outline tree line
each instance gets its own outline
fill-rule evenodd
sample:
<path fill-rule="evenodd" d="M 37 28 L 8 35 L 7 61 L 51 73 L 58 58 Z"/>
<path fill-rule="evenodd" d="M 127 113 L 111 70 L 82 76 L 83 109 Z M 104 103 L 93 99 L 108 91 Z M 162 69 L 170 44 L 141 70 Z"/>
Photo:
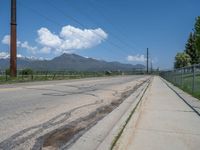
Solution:
<path fill-rule="evenodd" d="M 185 50 L 176 54 L 175 59 L 174 68 L 179 68 L 196 64 L 200 64 L 200 17 L 199 15 L 196 19 L 196 21 L 194 27 L 193 32 L 190 33 L 189 37 L 185 46 Z"/>

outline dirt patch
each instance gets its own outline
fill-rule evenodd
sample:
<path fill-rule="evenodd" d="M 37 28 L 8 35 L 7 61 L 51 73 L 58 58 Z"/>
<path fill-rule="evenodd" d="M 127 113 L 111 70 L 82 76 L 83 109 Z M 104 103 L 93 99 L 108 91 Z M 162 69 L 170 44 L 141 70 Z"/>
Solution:
<path fill-rule="evenodd" d="M 108 105 L 102 106 L 96 109 L 97 110 L 84 117 L 71 122 L 70 123 L 42 136 L 37 139 L 33 149 L 59 149 L 66 149 L 70 147 L 76 140 L 93 126 L 100 120 L 110 113 L 111 112 L 116 108 L 128 97 L 146 82 L 148 80 L 145 80 L 135 86 L 131 89 L 121 94 L 120 98 L 112 102 Z"/>

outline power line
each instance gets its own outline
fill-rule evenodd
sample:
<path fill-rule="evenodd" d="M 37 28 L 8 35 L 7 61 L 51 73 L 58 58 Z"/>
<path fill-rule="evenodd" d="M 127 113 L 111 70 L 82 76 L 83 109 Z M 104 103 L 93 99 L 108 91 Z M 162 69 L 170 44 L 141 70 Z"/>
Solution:
<path fill-rule="evenodd" d="M 112 32 L 110 31 L 108 32 L 109 34 L 110 35 L 114 38 L 119 42 L 125 46 L 127 48 L 132 50 L 136 48 L 133 48 L 128 45 L 128 44 L 115 34 Z M 80 10 L 81 9 L 78 10 L 78 7 L 74 6 L 72 7 L 76 8 L 82 15 L 85 14 L 86 17 L 90 19 L 88 20 L 90 20 L 96 25 L 98 25 L 97 21 L 95 20 L 91 17 L 89 16 L 91 15 L 87 15 L 89 14 Z M 129 53 L 131 52 L 126 51 Z M 63 1 L 67 2 L 65 0 Z M 104 27 L 105 29 L 105 26 Z"/>
<path fill-rule="evenodd" d="M 45 15 L 44 15 L 38 11 L 21 3 L 19 3 L 20 5 L 29 10 L 30 10 L 38 15 L 42 17 L 48 21 L 58 26 L 63 26 L 63 25 L 52 19 L 52 18 Z M 70 16 L 71 20 L 73 18 L 74 22 L 76 20 L 77 24 L 79 22 L 79 26 L 80 24 L 82 27 L 87 28 L 87 27 L 82 24 L 82 25 L 81 24 L 81 23 L 77 20 Z M 110 45 L 115 47 L 121 50 L 120 46 L 119 48 L 118 45 L 115 45 L 115 43 L 109 42 L 107 41 Z M 79 34 L 82 38 L 85 38 L 83 35 Z M 125 51 L 121 51 L 121 52 L 127 56 L 128 55 L 123 52 Z M 95 35 L 99 36 L 99 34 L 98 34 L 95 32 L 92 33 L 97 34 Z M 70 30 L 72 33 L 76 33 L 74 31 Z M 103 38 L 105 37 L 102 37 L 101 34 L 100 37 Z"/>
<path fill-rule="evenodd" d="M 137 49 L 134 45 L 133 48 L 130 44 L 130 43 L 127 42 L 126 41 L 125 39 L 126 37 L 127 38 L 126 35 L 127 34 L 124 34 L 124 33 L 121 29 L 119 30 L 119 28 L 117 27 L 116 26 L 116 25 L 112 23 L 113 22 L 109 20 L 107 16 L 105 16 L 99 8 L 95 6 L 94 2 L 90 0 L 87 1 L 93 6 L 91 7 L 96 9 L 94 10 L 97 11 L 103 18 L 104 16 L 104 21 L 105 19 L 107 23 L 108 22 L 112 27 L 114 29 L 117 31 L 118 30 L 120 31 L 120 33 L 122 34 L 120 35 L 124 35 L 123 36 L 121 36 L 122 38 L 124 36 L 125 38 L 124 38 L 124 42 L 126 42 L 126 45 L 127 44 L 128 44 L 130 48 L 131 46 L 133 50 L 134 49 L 136 48 Z M 104 8 L 105 10 L 105 7 Z"/>
<path fill-rule="evenodd" d="M 18 2 L 18 4 L 30 11 L 31 11 L 37 14 L 37 15 L 42 17 L 48 21 L 58 26 L 63 26 L 63 25 L 55 21 L 50 17 L 44 15 L 38 11 L 28 6 L 27 6 L 20 2 Z"/>
<path fill-rule="evenodd" d="M 53 3 L 48 0 L 48 5 L 49 5 L 53 8 L 60 12 L 61 14 L 69 19 L 70 19 L 79 25 L 84 28 L 88 28 L 88 27 L 75 18 L 65 12 L 61 9 L 52 4 Z M 115 43 L 111 41 L 106 41 L 107 43 L 113 46 L 121 51 L 121 47 Z M 92 32 L 101 38 L 103 39 L 104 37 L 101 35 L 95 32 Z M 123 51 L 122 51 L 123 53 L 125 52 Z M 126 51 L 125 48 L 124 50 Z"/>

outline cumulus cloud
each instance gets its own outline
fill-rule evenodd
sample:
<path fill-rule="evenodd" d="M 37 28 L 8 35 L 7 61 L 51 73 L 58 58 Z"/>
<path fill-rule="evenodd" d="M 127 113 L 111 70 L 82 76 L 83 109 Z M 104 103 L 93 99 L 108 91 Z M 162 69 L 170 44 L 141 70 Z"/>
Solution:
<path fill-rule="evenodd" d="M 2 40 L 2 43 L 8 45 L 10 44 L 10 35 L 5 35 Z"/>
<path fill-rule="evenodd" d="M 19 48 L 23 48 L 34 54 L 39 53 L 49 54 L 52 53 L 56 54 L 63 53 L 71 53 L 77 50 L 91 48 L 100 44 L 105 40 L 106 40 L 108 36 L 107 33 L 100 28 L 94 29 L 82 29 L 73 27 L 73 26 L 68 25 L 63 27 L 62 27 L 61 31 L 57 34 L 53 33 L 49 29 L 44 27 L 40 28 L 37 32 L 37 36 L 36 41 L 39 45 L 35 46 L 31 46 L 28 42 L 29 41 L 17 41 L 17 45 Z M 10 35 L 5 35 L 3 39 L 2 38 L 2 43 L 5 44 L 10 45 Z"/>
<path fill-rule="evenodd" d="M 59 38 L 60 37 L 52 33 L 46 28 L 42 28 L 37 31 L 38 33 L 38 38 L 37 40 L 41 45 L 53 48 L 57 48 L 62 42 L 63 41 Z"/>
<path fill-rule="evenodd" d="M 45 47 L 45 51 L 48 47 L 48 50 L 53 49 L 57 51 L 58 52 L 69 52 L 73 50 L 84 49 L 93 47 L 99 44 L 106 39 L 107 39 L 108 34 L 101 29 L 102 28 L 94 29 L 83 29 L 76 28 L 72 26 L 68 25 L 63 27 L 62 28 L 59 34 L 57 35 L 53 33 L 48 29 L 46 28 L 42 28 L 38 30 L 38 37 L 36 41 L 40 44 Z"/>
<path fill-rule="evenodd" d="M 0 52 L 0 59 L 5 59 L 10 58 L 10 54 L 6 52 Z M 17 54 L 18 59 L 19 58 L 23 58 L 24 56 L 20 54 Z"/>
<path fill-rule="evenodd" d="M 4 44 L 9 45 L 10 45 L 10 35 L 5 35 L 2 40 L 1 42 Z M 20 47 L 21 42 L 17 40 L 17 47 Z"/>
<path fill-rule="evenodd" d="M 30 46 L 28 42 L 26 41 L 21 43 L 20 41 L 20 44 L 19 44 L 21 48 L 23 48 L 28 49 L 26 50 L 33 52 L 31 53 L 36 53 L 36 52 L 38 48 L 35 46 Z"/>
<path fill-rule="evenodd" d="M 146 61 L 146 57 L 144 55 L 140 55 L 139 54 L 135 55 L 129 55 L 127 58 L 128 61 L 133 62 L 145 62 Z"/>
<path fill-rule="evenodd" d="M 10 57 L 8 53 L 4 52 L 0 52 L 0 59 L 5 59 Z"/>
<path fill-rule="evenodd" d="M 23 48 L 28 49 L 26 50 L 33 52 L 31 53 L 36 53 L 36 52 L 38 48 L 35 46 L 30 46 L 28 42 L 26 41 L 22 42 L 17 40 L 17 47 Z M 10 35 L 5 35 L 2 40 L 2 43 L 8 45 L 10 45 Z"/>
<path fill-rule="evenodd" d="M 44 47 L 40 49 L 40 53 L 49 54 L 51 52 L 51 48 L 49 47 Z"/>

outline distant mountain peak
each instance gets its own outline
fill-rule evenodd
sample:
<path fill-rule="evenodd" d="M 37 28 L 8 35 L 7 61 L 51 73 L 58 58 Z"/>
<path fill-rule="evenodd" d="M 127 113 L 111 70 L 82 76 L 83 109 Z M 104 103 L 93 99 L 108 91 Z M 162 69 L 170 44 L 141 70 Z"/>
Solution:
<path fill-rule="evenodd" d="M 61 71 L 107 71 L 105 70 L 115 71 L 119 70 L 124 71 L 131 71 L 135 69 L 139 69 L 139 68 L 143 69 L 145 68 L 144 65 L 138 65 L 124 64 L 117 62 L 107 62 L 102 60 L 98 60 L 93 58 L 84 57 L 76 54 L 72 54 L 64 53 L 63 54 L 50 60 L 44 60 L 32 58 L 22 58 L 18 59 L 17 64 L 18 62 L 18 69 L 31 68 L 34 70 L 38 70 Z M 9 60 L 7 59 L 0 59 L 0 68 L 1 70 L 5 70 L 9 65 Z"/>

